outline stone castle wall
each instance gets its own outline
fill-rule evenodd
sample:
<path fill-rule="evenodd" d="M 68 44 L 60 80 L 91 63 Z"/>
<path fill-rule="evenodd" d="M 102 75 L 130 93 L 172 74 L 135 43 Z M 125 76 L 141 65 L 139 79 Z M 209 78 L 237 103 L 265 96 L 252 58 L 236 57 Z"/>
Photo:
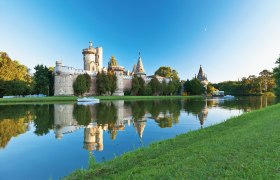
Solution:
<path fill-rule="evenodd" d="M 61 75 L 55 74 L 54 81 L 54 95 L 57 96 L 63 95 L 64 96 L 69 96 L 74 95 L 73 87 L 73 83 L 77 77 L 79 75 L 65 74 L 59 74 Z"/>
<path fill-rule="evenodd" d="M 74 95 L 73 84 L 79 74 L 73 74 L 75 75 L 69 74 L 59 74 L 61 75 L 55 74 L 54 83 L 54 95 L 57 96 L 70 96 Z M 90 91 L 84 94 L 87 95 L 96 95 L 96 78 L 97 77 L 93 76 L 91 78 L 92 83 L 91 84 Z"/>
<path fill-rule="evenodd" d="M 132 87 L 132 78 L 123 78 L 123 90 L 125 91 L 126 90 L 130 90 Z"/>

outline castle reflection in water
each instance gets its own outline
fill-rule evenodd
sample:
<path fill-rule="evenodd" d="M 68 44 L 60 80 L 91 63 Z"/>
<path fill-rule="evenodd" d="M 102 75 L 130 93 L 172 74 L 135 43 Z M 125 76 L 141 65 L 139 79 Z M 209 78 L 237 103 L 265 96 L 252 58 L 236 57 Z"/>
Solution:
<path fill-rule="evenodd" d="M 31 130 L 36 136 L 43 136 L 48 134 L 53 131 L 57 140 L 61 139 L 69 133 L 79 130 L 84 130 L 83 148 L 89 150 L 94 150 L 101 151 L 104 149 L 103 140 L 104 132 L 108 133 L 111 139 L 116 139 L 118 132 L 123 130 L 128 126 L 133 126 L 141 142 L 148 122 L 154 121 L 160 128 L 169 128 L 179 123 L 179 116 L 183 117 L 182 113 L 188 114 L 187 118 L 195 117 L 196 129 L 200 126 L 201 128 L 206 125 L 210 125 L 213 123 L 207 120 L 209 115 L 213 108 L 218 109 L 239 110 L 240 113 L 262 108 L 273 104 L 277 102 L 275 98 L 251 97 L 247 98 L 240 98 L 231 101 L 227 101 L 222 99 L 194 100 L 188 99 L 182 100 L 160 100 L 138 101 L 106 101 L 96 104 L 88 106 L 73 104 L 43 104 L 11 105 L 5 105 L 0 108 L 0 149 L 5 148 L 13 137 L 14 138 Z M 227 113 L 224 111 L 219 116 Z M 229 116 L 225 116 L 227 119 Z"/>
<path fill-rule="evenodd" d="M 180 115 L 180 109 L 185 106 L 183 101 L 176 103 L 179 108 L 175 106 L 173 110 L 167 107 L 163 108 L 158 108 L 157 103 L 153 102 L 148 108 L 150 107 L 150 111 L 147 112 L 142 106 L 148 106 L 140 102 L 135 102 L 125 105 L 124 101 L 115 101 L 87 106 L 72 104 L 54 104 L 54 131 L 56 139 L 62 139 L 64 135 L 68 134 L 80 129 L 84 129 L 84 143 L 83 148 L 90 151 L 94 150 L 101 151 L 103 150 L 103 137 L 104 131 L 108 131 L 110 133 L 111 139 L 115 139 L 118 131 L 123 131 L 126 126 L 133 126 L 141 141 L 146 126 L 147 118 L 156 120 L 161 128 L 170 127 L 177 121 Z M 208 105 L 207 101 L 200 101 L 203 103 L 197 108 L 198 112 L 189 111 L 195 114 L 202 128 L 208 114 Z M 97 115 L 103 112 L 97 112 L 98 110 L 105 111 L 104 113 L 108 113 L 108 118 L 116 118 L 114 119 L 104 119 L 103 115 L 101 115 L 101 120 Z M 109 108 L 107 109 L 114 109 L 112 115 L 103 108 L 100 109 L 99 106 L 104 106 Z M 88 122 L 85 124 L 81 123 L 80 118 L 83 118 L 82 122 Z M 79 108 L 80 112 L 76 109 Z M 171 104 L 167 104 L 168 107 Z"/>
<path fill-rule="evenodd" d="M 112 139 L 115 139 L 118 131 L 123 131 L 126 125 L 128 126 L 133 125 L 141 140 L 146 124 L 146 118 L 144 113 L 141 117 L 136 120 L 132 117 L 132 110 L 130 106 L 124 106 L 124 101 L 112 101 L 114 102 L 103 103 L 102 105 L 115 109 L 115 114 L 108 118 L 117 118 L 111 122 L 109 119 L 104 121 L 98 121 L 96 115 L 99 113 L 95 113 L 98 109 L 99 104 L 87 106 L 72 104 L 54 104 L 54 131 L 56 139 L 60 139 L 66 134 L 71 133 L 79 129 L 84 128 L 84 144 L 83 148 L 90 151 L 94 150 L 101 151 L 103 150 L 103 135 L 104 131 L 109 131 Z M 79 121 L 79 118 L 82 116 L 87 114 L 88 109 L 90 116 L 86 117 L 89 121 L 88 125 L 84 124 L 83 126 Z M 75 108 L 80 108 L 82 111 L 80 115 L 75 117 Z"/>

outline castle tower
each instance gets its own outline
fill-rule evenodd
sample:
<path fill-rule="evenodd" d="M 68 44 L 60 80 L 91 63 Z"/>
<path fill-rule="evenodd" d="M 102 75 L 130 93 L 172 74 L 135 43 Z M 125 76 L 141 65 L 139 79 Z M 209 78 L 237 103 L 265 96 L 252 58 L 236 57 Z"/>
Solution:
<path fill-rule="evenodd" d="M 202 128 L 204 123 L 206 120 L 208 114 L 208 110 L 207 101 L 206 99 L 205 104 L 201 112 L 199 113 L 198 114 L 198 118 L 200 122 L 201 128 Z"/>
<path fill-rule="evenodd" d="M 96 57 L 96 61 L 98 65 L 98 71 L 102 71 L 101 70 L 103 66 L 103 51 L 102 47 L 97 47 L 96 50 L 97 50 Z"/>
<path fill-rule="evenodd" d="M 100 47 L 93 48 L 92 41 L 90 41 L 89 44 L 89 48 L 83 49 L 82 54 L 83 54 L 84 66 L 84 70 L 94 72 L 94 71 L 96 72 L 101 70 L 103 66 L 103 49 Z"/>
<path fill-rule="evenodd" d="M 144 67 L 142 61 L 140 52 L 139 51 L 139 56 L 138 61 L 136 67 L 136 74 L 142 76 L 140 75 L 145 75 L 143 76 L 147 75 L 145 73 Z"/>
<path fill-rule="evenodd" d="M 146 121 L 144 120 L 145 121 L 141 120 L 139 120 L 133 123 L 134 127 L 137 132 L 137 134 L 138 134 L 140 139 L 142 139 L 144 130 L 146 125 Z"/>
<path fill-rule="evenodd" d="M 84 66 L 84 70 L 89 71 L 96 71 L 96 69 L 97 71 L 95 62 L 96 48 L 95 50 L 92 46 L 92 41 L 90 41 L 89 44 L 89 48 L 83 49 L 82 54 L 83 54 Z"/>
<path fill-rule="evenodd" d="M 124 67 L 118 65 L 117 61 L 113 55 L 108 63 L 108 71 L 113 71 L 117 78 L 117 88 L 115 92 L 112 94 L 115 96 L 124 96 L 123 85 L 123 81 Z"/>
<path fill-rule="evenodd" d="M 205 89 L 207 89 L 208 81 L 207 77 L 203 71 L 202 66 L 201 68 L 201 64 L 199 70 L 197 77 L 196 75 L 195 79 L 196 78 L 201 82 Z"/>
<path fill-rule="evenodd" d="M 103 149 L 103 130 L 101 126 L 93 127 L 87 126 L 89 127 L 84 128 L 84 149 L 91 150 L 91 151 L 94 150 L 102 151 Z"/>
<path fill-rule="evenodd" d="M 197 77 L 198 80 L 202 81 L 207 80 L 206 76 L 203 71 L 201 65 L 200 66 L 199 71 Z"/>
<path fill-rule="evenodd" d="M 123 76 L 124 68 L 120 66 L 117 67 L 119 68 L 116 68 L 115 67 L 114 72 L 117 78 L 117 88 L 115 92 L 112 94 L 115 96 L 124 96 L 123 81 Z"/>

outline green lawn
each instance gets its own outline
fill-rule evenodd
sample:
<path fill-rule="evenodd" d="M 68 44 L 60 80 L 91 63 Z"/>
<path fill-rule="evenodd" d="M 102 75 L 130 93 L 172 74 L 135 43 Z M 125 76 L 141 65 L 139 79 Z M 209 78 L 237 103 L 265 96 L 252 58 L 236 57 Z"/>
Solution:
<path fill-rule="evenodd" d="M 158 142 L 153 144 L 146 148 L 142 148 L 135 151 L 127 153 L 108 162 L 94 164 L 91 169 L 86 169 L 78 170 L 66 177 L 66 179 L 173 179 L 268 179 L 280 179 L 280 103 L 262 110 L 258 110 L 230 119 L 223 123 L 214 126 L 180 135 L 173 139 Z"/>
<path fill-rule="evenodd" d="M 6 99 L 0 98 L 0 104 L 9 103 L 16 103 L 35 102 L 61 102 L 66 101 L 64 102 L 72 101 L 76 101 L 78 97 L 74 96 L 51 96 L 49 97 L 31 98 L 8 98 Z M 135 100 L 154 99 L 162 99 L 181 98 L 201 98 L 201 96 L 93 96 L 101 100 Z"/>

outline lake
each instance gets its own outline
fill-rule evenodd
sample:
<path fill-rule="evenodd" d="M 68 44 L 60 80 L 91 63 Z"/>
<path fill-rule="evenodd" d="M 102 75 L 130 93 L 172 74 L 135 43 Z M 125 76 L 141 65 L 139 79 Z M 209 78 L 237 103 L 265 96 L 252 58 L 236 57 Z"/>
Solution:
<path fill-rule="evenodd" d="M 0 105 L 0 179 L 57 179 L 66 175 L 79 168 L 87 168 L 90 154 L 94 156 L 97 162 L 109 160 L 126 152 L 134 150 L 140 147 L 146 146 L 154 142 L 175 137 L 180 134 L 206 127 L 215 124 L 220 123 L 233 116 L 237 116 L 241 114 L 255 109 L 259 109 L 276 103 L 277 99 L 262 97 L 241 97 L 230 100 L 222 99 L 180 99 L 158 100 L 128 101 L 104 101 L 98 104 L 90 105 L 64 104 L 40 104 Z"/>

